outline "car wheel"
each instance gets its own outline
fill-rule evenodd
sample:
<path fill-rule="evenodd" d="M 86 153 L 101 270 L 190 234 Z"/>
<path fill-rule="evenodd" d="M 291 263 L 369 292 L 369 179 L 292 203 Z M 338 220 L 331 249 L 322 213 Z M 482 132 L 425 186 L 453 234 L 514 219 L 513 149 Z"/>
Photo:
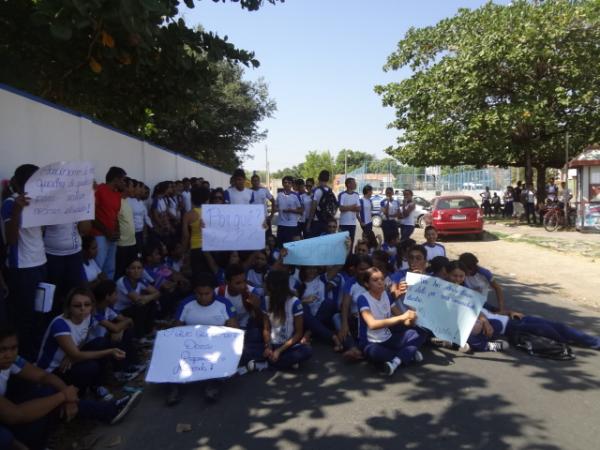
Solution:
<path fill-rule="evenodd" d="M 373 226 L 377 227 L 381 227 L 382 223 L 382 218 L 379 216 L 373 216 L 372 219 Z"/>
<path fill-rule="evenodd" d="M 417 220 L 417 226 L 422 229 L 424 229 L 425 228 L 427 224 L 426 223 L 425 216 L 424 214 L 420 216 L 419 216 Z"/>

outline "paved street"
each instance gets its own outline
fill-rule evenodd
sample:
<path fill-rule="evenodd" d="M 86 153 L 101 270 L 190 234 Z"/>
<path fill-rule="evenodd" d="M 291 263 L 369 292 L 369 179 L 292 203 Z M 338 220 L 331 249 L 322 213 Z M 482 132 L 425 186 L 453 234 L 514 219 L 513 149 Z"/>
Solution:
<path fill-rule="evenodd" d="M 146 449 L 300 449 L 459 449 L 596 449 L 600 412 L 600 352 L 575 348 L 577 359 L 571 362 L 558 362 L 533 358 L 514 350 L 501 354 L 492 353 L 464 355 L 448 350 L 426 349 L 423 365 L 401 370 L 390 378 L 379 375 L 369 364 L 347 365 L 323 345 L 316 345 L 314 358 L 300 371 L 289 373 L 266 372 L 251 374 L 227 381 L 220 403 L 208 406 L 202 398 L 202 389 L 197 385 L 189 386 L 183 402 L 174 408 L 164 407 L 164 391 L 158 386 L 147 386 L 143 401 L 121 426 L 105 428 L 100 446 L 119 435 L 123 441 L 118 450 Z M 510 305 L 514 308 L 565 322 L 596 334 L 600 334 L 600 313 L 563 301 L 552 286 L 521 284 L 518 279 L 501 277 L 500 281 L 506 286 Z M 178 423 L 191 424 L 192 430 L 186 433 L 175 433 Z"/>

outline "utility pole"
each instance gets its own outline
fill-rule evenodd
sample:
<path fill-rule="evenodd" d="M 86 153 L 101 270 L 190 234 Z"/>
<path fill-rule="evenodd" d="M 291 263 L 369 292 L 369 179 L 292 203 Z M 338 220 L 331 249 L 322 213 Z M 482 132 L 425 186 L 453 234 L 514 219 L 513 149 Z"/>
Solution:
<path fill-rule="evenodd" d="M 344 180 L 348 179 L 347 178 L 347 150 L 344 150 L 344 157 L 345 161 L 344 172 Z"/>
<path fill-rule="evenodd" d="M 269 163 L 268 158 L 268 148 L 265 144 L 265 151 L 266 171 L 266 183 L 267 189 L 271 190 L 270 183 Z"/>
<path fill-rule="evenodd" d="M 569 217 L 569 200 L 566 194 L 566 190 L 568 189 L 568 184 L 569 150 L 569 133 L 567 130 L 565 138 L 565 178 L 564 176 L 565 183 L 565 187 L 563 191 L 564 213 L 565 223 L 568 223 Z M 575 225 L 574 223 L 569 225 Z"/>

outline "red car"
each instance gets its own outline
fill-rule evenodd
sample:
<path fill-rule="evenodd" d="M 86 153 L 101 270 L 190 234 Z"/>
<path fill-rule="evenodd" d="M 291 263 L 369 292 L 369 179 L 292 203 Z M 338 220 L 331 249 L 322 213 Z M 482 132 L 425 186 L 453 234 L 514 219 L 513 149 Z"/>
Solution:
<path fill-rule="evenodd" d="M 474 234 L 479 239 L 483 239 L 483 217 L 480 207 L 472 197 L 460 195 L 448 195 L 434 198 L 432 202 L 432 208 L 428 222 L 435 227 L 439 235 L 449 235 Z"/>

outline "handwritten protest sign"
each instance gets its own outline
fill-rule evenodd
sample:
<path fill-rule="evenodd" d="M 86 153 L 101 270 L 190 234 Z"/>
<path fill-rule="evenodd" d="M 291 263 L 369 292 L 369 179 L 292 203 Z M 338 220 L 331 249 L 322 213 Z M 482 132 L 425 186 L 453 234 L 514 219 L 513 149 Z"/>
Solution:
<path fill-rule="evenodd" d="M 470 289 L 444 281 L 438 278 L 408 272 L 406 279 L 408 289 L 403 303 L 415 309 L 417 316 L 417 324 L 432 331 L 437 338 L 453 342 L 461 346 L 465 344 L 485 301 L 484 296 L 480 293 Z"/>
<path fill-rule="evenodd" d="M 244 331 L 222 326 L 214 326 L 199 325 L 172 328 L 157 332 L 151 362 L 146 378 L 146 382 L 167 383 L 185 383 L 210 379 L 228 377 L 236 373 L 243 347 Z"/>
<path fill-rule="evenodd" d="M 208 251 L 247 250 L 265 249 L 265 230 L 263 226 L 265 219 L 263 205 L 237 205 L 202 205 L 202 216 L 205 226 L 202 230 L 203 250 Z"/>
<path fill-rule="evenodd" d="M 23 209 L 22 218 L 22 228 L 30 227 L 78 222 L 84 220 L 90 220 L 94 218 L 94 195 L 93 191 L 94 169 L 90 162 L 72 161 L 70 162 L 58 162 L 42 167 L 32 175 L 25 185 L 26 195 L 31 199 L 29 205 Z"/>
<path fill-rule="evenodd" d="M 284 263 L 291 265 L 322 266 L 323 265 L 337 265 L 345 263 L 347 253 L 346 240 L 350 235 L 347 231 L 283 244 L 287 250 L 287 254 L 284 258 Z"/>

